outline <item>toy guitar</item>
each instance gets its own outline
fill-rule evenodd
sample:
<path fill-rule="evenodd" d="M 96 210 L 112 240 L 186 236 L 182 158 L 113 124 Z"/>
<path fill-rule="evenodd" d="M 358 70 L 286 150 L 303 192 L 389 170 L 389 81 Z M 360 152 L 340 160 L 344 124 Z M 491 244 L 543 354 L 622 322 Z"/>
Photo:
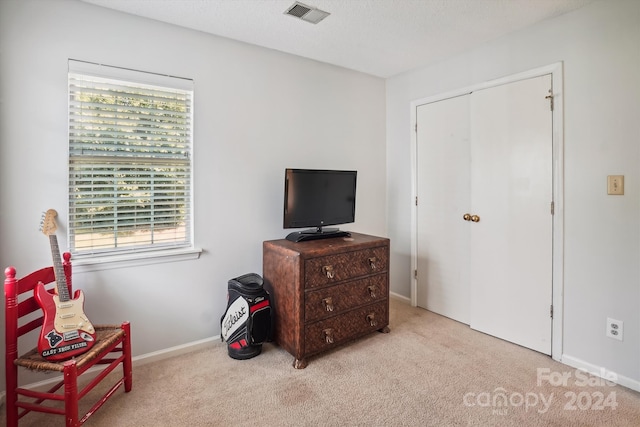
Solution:
<path fill-rule="evenodd" d="M 44 313 L 44 319 L 38 342 L 38 350 L 45 359 L 52 361 L 57 361 L 72 358 L 89 350 L 95 342 L 95 329 L 83 312 L 84 296 L 81 290 L 76 290 L 73 300 L 70 296 L 63 265 L 61 260 L 57 238 L 55 234 L 57 227 L 54 219 L 57 214 L 56 210 L 50 209 L 45 214 L 42 225 L 42 232 L 49 237 L 53 260 L 57 294 L 52 294 L 46 290 L 43 283 L 39 282 L 34 291 L 34 296 Z"/>

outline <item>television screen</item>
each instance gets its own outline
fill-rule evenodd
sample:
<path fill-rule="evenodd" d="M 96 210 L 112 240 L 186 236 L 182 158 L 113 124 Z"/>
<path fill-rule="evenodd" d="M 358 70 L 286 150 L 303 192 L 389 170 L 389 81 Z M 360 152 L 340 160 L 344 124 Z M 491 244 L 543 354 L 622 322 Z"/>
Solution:
<path fill-rule="evenodd" d="M 326 226 L 355 222 L 355 204 L 357 171 L 299 169 L 286 169 L 285 174 L 284 203 L 284 228 L 316 227 L 313 229 L 299 232 L 303 234 L 316 234 L 317 238 L 329 237 L 327 233 L 337 232 L 335 229 L 322 229 Z"/>

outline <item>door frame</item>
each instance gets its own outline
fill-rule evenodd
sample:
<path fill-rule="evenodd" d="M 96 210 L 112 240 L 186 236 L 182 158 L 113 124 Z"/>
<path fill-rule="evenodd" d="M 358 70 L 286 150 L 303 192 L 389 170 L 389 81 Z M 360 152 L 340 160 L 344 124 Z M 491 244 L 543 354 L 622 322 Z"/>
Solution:
<path fill-rule="evenodd" d="M 481 90 L 535 77 L 551 74 L 553 91 L 552 132 L 552 194 L 554 206 L 554 214 L 552 220 L 552 296 L 553 312 L 551 338 L 551 357 L 555 360 L 561 361 L 563 346 L 563 327 L 564 253 L 564 163 L 563 157 L 564 149 L 563 116 L 563 62 L 558 62 L 546 66 L 484 82 L 425 98 L 418 99 L 411 102 L 411 174 L 412 178 L 411 219 L 411 262 L 412 266 L 411 283 L 411 306 L 417 306 L 417 278 L 414 273 L 417 269 L 417 167 L 417 108 L 421 105 L 435 102 Z"/>

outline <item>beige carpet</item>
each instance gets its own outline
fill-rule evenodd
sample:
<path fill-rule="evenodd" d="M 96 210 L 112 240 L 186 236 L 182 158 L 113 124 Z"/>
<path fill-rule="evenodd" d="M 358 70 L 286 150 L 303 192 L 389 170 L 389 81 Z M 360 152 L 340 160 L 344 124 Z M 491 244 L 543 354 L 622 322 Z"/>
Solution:
<path fill-rule="evenodd" d="M 179 357 L 134 368 L 134 388 L 128 395 L 120 391 L 85 425 L 95 426 L 277 426 L 640 426 L 640 394 L 623 387 L 604 384 L 602 380 L 584 375 L 543 355 L 474 331 L 467 326 L 423 310 L 391 300 L 391 334 L 375 333 L 349 345 L 312 359 L 305 370 L 292 369 L 293 357 L 273 344 L 264 345 L 262 354 L 250 360 L 237 361 L 228 357 L 225 343 L 216 344 L 210 348 Z M 31 413 L 22 419 L 21 426 L 64 426 L 62 418 Z"/>

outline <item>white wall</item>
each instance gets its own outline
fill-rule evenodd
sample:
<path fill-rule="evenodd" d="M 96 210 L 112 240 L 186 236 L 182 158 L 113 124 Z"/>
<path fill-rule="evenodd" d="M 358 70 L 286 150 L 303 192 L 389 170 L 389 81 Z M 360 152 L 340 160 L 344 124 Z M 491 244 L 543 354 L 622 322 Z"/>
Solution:
<path fill-rule="evenodd" d="M 382 79 L 309 60 L 128 15 L 73 0 L 1 0 L 0 4 L 0 266 L 14 265 L 20 275 L 51 263 L 48 240 L 37 230 L 42 212 L 52 207 L 58 211 L 60 248 L 66 248 L 67 185 L 67 60 L 71 58 L 195 79 L 194 156 L 195 182 L 195 244 L 205 250 L 199 260 L 87 272 L 76 271 L 73 284 L 86 292 L 85 311 L 94 323 L 132 321 L 134 356 L 148 353 L 218 335 L 220 318 L 226 305 L 227 280 L 249 272 L 262 273 L 262 241 L 283 238 L 289 230 L 282 229 L 282 199 L 285 167 L 358 169 L 357 222 L 340 228 L 386 236 L 385 199 L 385 83 Z"/>
<path fill-rule="evenodd" d="M 640 202 L 639 198 L 640 86 L 640 2 L 632 0 L 606 0 L 488 44 L 439 64 L 389 79 L 386 83 L 386 153 L 385 148 L 385 81 L 316 62 L 103 9 L 72 0 L 0 0 L 0 266 L 14 265 L 22 273 L 51 263 L 47 240 L 37 230 L 42 210 L 58 209 L 61 247 L 65 247 L 67 182 L 66 71 L 68 57 L 195 79 L 195 171 L 196 244 L 206 250 L 199 260 L 77 274 L 73 283 L 87 293 L 86 311 L 95 323 L 127 319 L 133 322 L 134 354 L 140 355 L 219 334 L 218 322 L 225 305 L 227 279 L 243 273 L 261 271 L 261 241 L 285 236 L 281 223 L 282 180 L 285 166 L 359 169 L 357 223 L 343 228 L 391 237 L 392 245 L 391 291 L 409 297 L 411 281 L 411 142 L 410 101 L 560 61 L 564 61 L 565 151 L 565 199 L 564 358 L 568 363 L 607 368 L 632 381 L 640 382 Z M 625 341 L 619 342 L 604 337 L 604 323 L 607 316 L 625 321 Z M 625 174 L 626 196 L 606 196 L 606 176 L 610 174 Z M 387 184 L 387 198 L 380 195 Z"/>
<path fill-rule="evenodd" d="M 391 269 L 393 291 L 409 297 L 411 282 L 411 244 L 412 178 L 410 102 L 561 61 L 564 65 L 564 181 L 564 345 L 562 359 L 569 364 L 591 369 L 604 368 L 615 372 L 625 384 L 640 390 L 640 188 L 639 163 L 640 149 L 640 2 L 634 0 L 602 0 L 579 10 L 513 34 L 436 65 L 387 79 L 387 151 L 389 236 L 394 245 Z M 624 342 L 605 337 L 605 324 L 607 316 L 624 321 Z M 625 175 L 625 196 L 606 195 L 606 176 Z"/>

